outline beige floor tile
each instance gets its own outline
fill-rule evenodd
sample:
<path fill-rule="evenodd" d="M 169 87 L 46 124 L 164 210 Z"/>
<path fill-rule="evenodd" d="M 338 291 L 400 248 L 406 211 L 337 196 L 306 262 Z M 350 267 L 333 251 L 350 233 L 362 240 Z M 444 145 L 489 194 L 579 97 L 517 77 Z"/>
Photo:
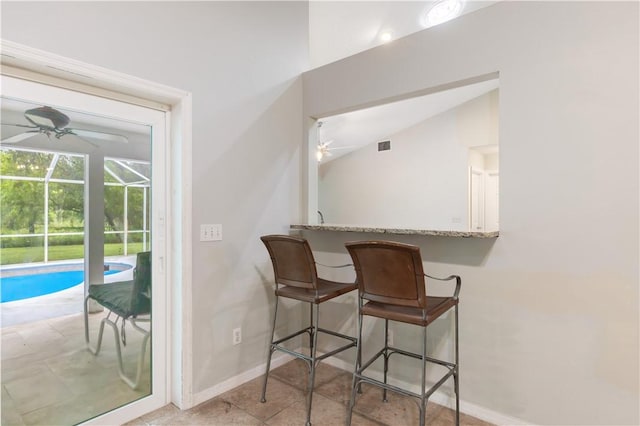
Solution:
<path fill-rule="evenodd" d="M 86 407 L 78 404 L 76 400 L 72 400 L 64 403 L 51 405 L 23 414 L 22 418 L 25 425 L 73 425 L 84 421 L 94 416 L 96 413 L 92 413 L 90 407 Z"/>
<path fill-rule="evenodd" d="M 36 376 L 43 374 L 49 370 L 46 364 L 46 360 L 38 361 L 30 364 L 15 362 L 7 362 L 3 361 L 1 370 L 2 374 L 2 384 L 16 380 Z"/>
<path fill-rule="evenodd" d="M 22 336 L 26 344 L 38 350 L 46 347 L 64 339 L 65 337 L 54 328 L 45 322 L 37 322 L 33 327 L 21 329 L 18 333 Z"/>
<path fill-rule="evenodd" d="M 64 336 L 77 333 L 84 333 L 84 322 L 83 317 L 76 314 L 74 314 L 51 319 L 47 320 L 47 324 Z M 98 314 L 90 314 L 89 316 L 91 324 L 98 323 L 104 314 L 100 313 Z"/>
<path fill-rule="evenodd" d="M 311 414 L 311 422 L 314 426 L 333 425 L 341 425 L 345 423 L 346 417 L 346 406 L 340 403 L 331 400 L 321 395 L 314 394 L 313 398 Z M 275 426 L 288 425 L 304 425 L 306 420 L 307 406 L 306 401 L 301 401 L 285 409 L 275 416 L 265 422 L 269 425 Z"/>
<path fill-rule="evenodd" d="M 341 372 L 338 375 L 329 381 L 319 385 L 315 388 L 315 392 L 331 399 L 342 403 L 346 405 L 350 400 L 353 373 Z"/>
<path fill-rule="evenodd" d="M 286 364 L 271 370 L 269 374 L 270 377 L 274 377 L 299 389 L 306 390 L 309 371 L 306 363 L 299 359 L 294 359 Z"/>
<path fill-rule="evenodd" d="M 18 412 L 22 414 L 51 405 L 57 404 L 68 400 L 72 394 L 70 389 L 66 387 L 62 380 L 49 371 L 45 371 L 41 375 L 14 380 L 3 384 L 13 401 Z"/>
<path fill-rule="evenodd" d="M 228 402 L 216 398 L 211 400 L 171 418 L 166 424 L 175 425 L 262 425 L 263 423 L 243 410 Z"/>
<path fill-rule="evenodd" d="M 18 358 L 23 356 L 34 352 L 34 349 L 28 346 L 24 338 L 17 332 L 7 332 L 2 334 L 2 350 L 1 357 L 3 361 L 14 358 Z"/>
<path fill-rule="evenodd" d="M 388 402 L 382 401 L 382 390 L 375 387 L 369 387 L 365 390 L 363 390 L 363 394 L 356 398 L 356 404 L 354 408 L 356 412 L 361 413 L 372 419 L 388 425 L 402 425 L 406 426 L 418 424 L 419 414 L 418 406 L 412 399 L 388 392 L 387 396 Z"/>
<path fill-rule="evenodd" d="M 263 377 L 259 377 L 236 388 L 220 396 L 220 399 L 229 402 L 246 411 L 253 416 L 263 421 L 275 415 L 279 412 L 295 403 L 306 399 L 303 391 L 281 381 L 274 377 L 270 378 L 267 385 L 266 402 L 264 403 L 260 402 L 263 381 Z"/>
<path fill-rule="evenodd" d="M 283 381 L 290 384 L 295 387 L 306 391 L 309 377 L 309 370 L 305 361 L 299 359 L 295 359 L 288 363 L 271 371 L 270 376 L 274 376 Z M 321 362 L 316 369 L 314 388 L 317 388 L 329 382 L 345 372 L 337 368 Z"/>
<path fill-rule="evenodd" d="M 139 418 L 127 423 L 122 426 L 133 426 L 152 425 L 167 424 L 173 417 L 182 414 L 181 410 L 171 403 L 161 408 L 150 413 L 144 415 Z"/>
<path fill-rule="evenodd" d="M 7 426 L 20 425 L 24 425 L 22 418 L 18 412 L 12 399 L 4 387 L 2 387 L 1 399 L 1 420 L 0 424 Z"/>

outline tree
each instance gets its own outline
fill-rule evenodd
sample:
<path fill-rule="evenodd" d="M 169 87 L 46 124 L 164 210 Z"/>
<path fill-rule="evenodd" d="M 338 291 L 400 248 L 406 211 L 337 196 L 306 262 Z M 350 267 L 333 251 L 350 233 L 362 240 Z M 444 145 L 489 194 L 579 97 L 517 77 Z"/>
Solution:
<path fill-rule="evenodd" d="M 67 183 L 51 182 L 49 185 L 49 226 L 57 228 L 81 228 L 84 221 L 84 185 L 80 183 Z M 52 177 L 78 181 L 82 182 L 84 179 L 84 159 L 78 156 L 60 155 L 54 169 Z"/>
<path fill-rule="evenodd" d="M 42 225 L 44 220 L 44 183 L 40 181 L 26 181 L 3 179 L 0 188 L 0 206 L 1 228 L 3 233 L 25 231 L 35 234 L 37 225 Z M 42 178 L 44 177 L 53 157 L 53 154 L 16 151 L 12 150 L 1 150 L 0 155 L 0 174 L 7 176 L 20 176 Z"/>
<path fill-rule="evenodd" d="M 36 233 L 36 227 L 43 225 L 45 215 L 44 204 L 45 179 L 55 157 L 52 153 L 24 151 L 4 148 L 0 151 L 0 175 L 8 176 L 36 178 L 40 180 L 30 180 L 2 179 L 0 183 L 0 230 L 3 234 L 18 233 Z M 58 159 L 52 172 L 53 181 L 49 181 L 48 216 L 51 229 L 57 228 L 62 231 L 71 228 L 79 228 L 84 221 L 84 185 L 80 183 L 56 182 L 55 178 L 80 182 L 84 181 L 84 157 L 76 155 L 58 154 Z M 105 171 L 105 183 L 115 183 L 115 185 L 106 184 L 104 190 L 105 214 L 105 230 L 124 231 L 125 187 Z M 144 188 L 130 186 L 127 191 L 128 214 L 126 219 L 130 230 L 140 230 L 143 226 L 144 214 L 148 219 L 149 205 L 143 213 Z M 121 167 L 115 171 L 121 174 L 120 178 L 140 183 L 140 177 Z M 123 234 L 116 234 L 118 241 L 124 242 Z"/>

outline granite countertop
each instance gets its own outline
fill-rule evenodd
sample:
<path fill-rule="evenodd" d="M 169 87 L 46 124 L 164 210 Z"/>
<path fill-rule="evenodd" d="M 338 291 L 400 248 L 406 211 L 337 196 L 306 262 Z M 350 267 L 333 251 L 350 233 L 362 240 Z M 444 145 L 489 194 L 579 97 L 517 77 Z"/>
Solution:
<path fill-rule="evenodd" d="M 292 224 L 289 229 L 296 230 L 323 231 L 344 232 L 376 233 L 381 234 L 414 235 L 435 236 L 473 238 L 495 238 L 499 236 L 499 231 L 486 232 L 464 231 L 431 230 L 425 229 L 395 228 L 386 228 L 362 226 L 325 224 L 319 225 Z"/>

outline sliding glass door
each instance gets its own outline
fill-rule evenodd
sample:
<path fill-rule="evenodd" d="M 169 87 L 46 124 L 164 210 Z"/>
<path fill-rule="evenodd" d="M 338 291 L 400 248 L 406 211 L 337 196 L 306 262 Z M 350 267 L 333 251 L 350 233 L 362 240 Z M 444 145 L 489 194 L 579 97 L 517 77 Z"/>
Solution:
<path fill-rule="evenodd" d="M 1 304 L 2 313 L 26 307 L 22 312 L 27 320 L 13 325 L 3 325 L 2 364 L 3 403 L 2 423 L 50 423 L 73 424 L 92 420 L 98 423 L 118 423 L 164 405 L 168 402 L 167 371 L 167 277 L 163 262 L 166 258 L 165 218 L 168 183 L 165 168 L 166 116 L 164 112 L 2 75 L 2 115 L 1 152 L 3 201 L 29 203 L 11 206 L 18 232 L 2 222 L 0 252 L 3 293 L 7 276 L 45 274 L 40 279 L 44 286 L 60 281 L 53 274 L 79 271 L 80 281 L 65 288 Z M 36 217 L 31 227 L 24 227 L 19 212 L 33 211 Z M 40 192 L 33 196 L 20 198 L 23 182 Z M 20 252 L 16 246 L 22 237 L 36 245 Z M 48 312 L 47 317 L 28 317 L 37 305 L 37 312 Z M 61 300 L 69 306 L 69 311 L 55 312 Z M 105 327 L 100 349 L 98 339 L 101 323 Z M 84 305 L 91 285 L 93 295 Z M 122 288 L 128 301 L 122 304 Z M 37 286 L 27 280 L 22 286 Z"/>

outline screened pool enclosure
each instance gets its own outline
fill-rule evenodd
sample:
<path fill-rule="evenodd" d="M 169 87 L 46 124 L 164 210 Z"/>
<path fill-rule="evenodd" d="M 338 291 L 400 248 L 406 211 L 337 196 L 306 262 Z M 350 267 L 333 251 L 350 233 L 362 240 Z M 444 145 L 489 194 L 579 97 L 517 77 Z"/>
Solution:
<path fill-rule="evenodd" d="M 4 144 L 0 149 L 0 261 L 3 265 L 83 258 L 84 252 L 85 230 L 85 201 L 88 193 L 85 183 L 88 157 L 84 154 L 50 151 Z M 104 256 L 129 255 L 150 249 L 150 204 L 151 164 L 145 161 L 108 157 L 104 156 Z"/>

